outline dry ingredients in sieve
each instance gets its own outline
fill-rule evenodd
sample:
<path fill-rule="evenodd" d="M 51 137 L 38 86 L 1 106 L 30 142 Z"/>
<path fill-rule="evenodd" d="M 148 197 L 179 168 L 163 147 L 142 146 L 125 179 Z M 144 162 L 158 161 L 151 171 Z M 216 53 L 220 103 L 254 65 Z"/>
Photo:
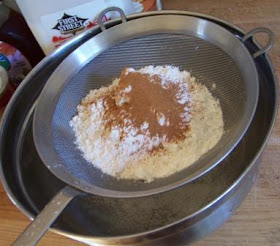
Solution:
<path fill-rule="evenodd" d="M 223 122 L 222 111 L 218 101 L 213 97 L 206 87 L 196 82 L 188 71 L 180 71 L 178 67 L 168 66 L 147 66 L 138 70 L 127 68 L 122 71 L 120 78 L 115 79 L 110 86 L 90 91 L 77 108 L 77 115 L 69 122 L 75 133 L 77 146 L 82 152 L 85 159 L 107 174 L 120 178 L 127 179 L 143 180 L 150 182 L 157 178 L 166 177 L 187 167 L 195 162 L 218 142 L 223 133 Z"/>

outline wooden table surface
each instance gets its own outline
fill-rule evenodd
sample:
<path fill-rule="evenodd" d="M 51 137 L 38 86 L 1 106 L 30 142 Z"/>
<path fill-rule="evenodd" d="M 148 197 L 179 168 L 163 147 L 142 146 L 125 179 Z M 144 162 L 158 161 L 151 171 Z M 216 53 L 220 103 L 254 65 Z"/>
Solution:
<path fill-rule="evenodd" d="M 246 199 L 234 215 L 219 229 L 211 235 L 193 245 L 198 246 L 276 246 L 280 245 L 280 124 L 279 115 L 275 127 L 263 155 L 262 166 L 259 177 Z M 270 53 L 272 60 L 277 72 L 278 77 L 280 77 L 280 59 L 279 55 L 280 47 L 280 0 L 218 0 L 214 1 L 210 0 L 162 0 L 164 9 L 172 9 L 193 11 L 212 15 L 229 21 L 239 26 L 248 31 L 254 27 L 265 26 L 270 28 L 276 35 L 276 42 L 273 49 Z M 30 221 L 10 202 L 1 185 L 0 186 L 0 245 L 10 245 Z M 62 245 L 83 245 L 74 241 L 50 232 L 48 232 L 38 245 L 44 246 L 49 245 L 55 246 Z M 264 42 L 266 38 L 260 37 L 260 41 Z"/>

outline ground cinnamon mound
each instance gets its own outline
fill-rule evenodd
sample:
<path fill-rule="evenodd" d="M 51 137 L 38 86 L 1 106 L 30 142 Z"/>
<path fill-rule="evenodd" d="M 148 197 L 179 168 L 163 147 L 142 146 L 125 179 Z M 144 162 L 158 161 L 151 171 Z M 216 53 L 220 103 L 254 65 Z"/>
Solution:
<path fill-rule="evenodd" d="M 188 129 L 189 118 L 185 116 L 186 108 L 190 108 L 189 100 L 183 104 L 178 102 L 181 98 L 177 95 L 180 94 L 180 87 L 181 83 L 186 83 L 186 81 L 182 81 L 177 84 L 166 81 L 167 86 L 166 87 L 162 85 L 160 76 L 155 75 L 151 76 L 135 71 L 128 72 L 125 68 L 121 74 L 118 86 L 109 94 L 105 95 L 103 99 L 106 106 L 105 112 L 105 116 L 108 120 L 105 125 L 109 131 L 116 126 L 123 129 L 130 124 L 136 129 L 138 134 L 142 134 L 148 129 L 151 137 L 165 137 L 166 141 L 170 142 L 174 142 L 182 140 L 186 137 L 186 132 Z M 126 137 L 123 131 L 121 138 Z M 145 122 L 146 127 L 143 127 L 143 122 Z"/>

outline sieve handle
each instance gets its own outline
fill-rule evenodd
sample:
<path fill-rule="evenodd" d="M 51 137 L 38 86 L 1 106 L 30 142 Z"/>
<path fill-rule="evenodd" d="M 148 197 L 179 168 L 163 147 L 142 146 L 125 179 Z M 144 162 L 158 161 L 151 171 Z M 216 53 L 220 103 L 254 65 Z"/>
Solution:
<path fill-rule="evenodd" d="M 61 213 L 68 204 L 75 196 L 80 194 L 81 192 L 69 186 L 66 186 L 59 191 L 54 197 L 43 209 L 40 213 L 33 221 L 24 231 L 17 239 L 13 244 L 13 246 L 31 246 L 36 245 L 41 238 L 46 232 L 52 224 Z"/>
<path fill-rule="evenodd" d="M 105 14 L 111 11 L 116 11 L 120 14 L 122 22 L 124 23 L 127 22 L 126 16 L 124 12 L 121 8 L 115 7 L 111 7 L 104 9 L 99 15 L 99 16 L 97 20 L 100 27 L 102 31 L 105 31 L 106 29 L 105 24 L 104 26 L 103 18 Z"/>
<path fill-rule="evenodd" d="M 274 42 L 275 36 L 273 32 L 269 29 L 265 27 L 259 27 L 249 31 L 242 39 L 243 44 L 247 39 L 251 38 L 257 33 L 266 33 L 268 35 L 269 39 L 269 40 L 266 46 L 262 48 L 258 51 L 253 54 L 253 57 L 256 58 L 261 55 L 267 53 L 272 47 Z"/>

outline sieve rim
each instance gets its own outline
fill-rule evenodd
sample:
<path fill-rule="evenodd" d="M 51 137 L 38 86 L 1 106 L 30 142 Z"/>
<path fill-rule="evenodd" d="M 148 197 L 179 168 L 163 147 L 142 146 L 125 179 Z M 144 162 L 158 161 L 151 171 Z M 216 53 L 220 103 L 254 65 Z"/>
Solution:
<path fill-rule="evenodd" d="M 52 173 L 69 185 L 86 192 L 102 196 L 111 197 L 124 197 L 122 198 L 148 196 L 170 190 L 190 182 L 206 173 L 219 164 L 232 150 L 239 142 L 247 130 L 253 117 L 257 105 L 258 93 L 259 92 L 257 71 L 253 60 L 250 54 L 244 45 L 235 36 L 225 29 L 209 21 L 203 20 L 199 18 L 186 16 L 177 16 L 168 15 L 164 16 L 158 16 L 148 17 L 115 26 L 96 36 L 83 44 L 67 57 L 54 72 L 46 84 L 39 98 L 39 102 L 36 108 L 33 123 L 34 139 L 35 145 L 40 157 Z M 198 37 L 203 39 L 204 35 L 205 35 L 203 27 L 210 25 L 214 28 L 218 28 L 229 35 L 238 42 L 241 50 L 247 54 L 247 60 L 251 62 L 251 68 L 254 72 L 253 75 L 256 87 L 254 104 L 251 110 L 251 114 L 248 118 L 247 124 L 243 128 L 243 132 L 234 140 L 236 140 L 223 154 L 217 161 L 202 170 L 201 169 L 184 179 L 165 186 L 144 191 L 117 191 L 103 188 L 96 186 L 92 189 L 88 189 L 86 184 L 74 184 L 75 178 L 69 179 L 57 174 L 55 169 L 48 165 L 50 153 L 46 153 L 41 146 L 45 146 L 51 142 L 40 139 L 42 133 L 38 124 L 40 115 L 45 114 L 45 105 L 41 102 L 46 102 L 46 94 L 50 93 L 49 88 L 51 84 L 57 83 L 57 79 L 56 75 L 62 70 L 67 71 L 68 67 L 65 65 L 65 61 L 69 60 L 73 56 L 82 54 L 81 49 L 91 43 L 103 44 L 104 39 L 110 37 L 113 42 L 113 34 L 117 35 L 120 27 L 124 29 L 130 28 L 133 34 L 132 36 L 135 37 L 135 26 L 132 28 L 133 24 L 143 22 L 147 23 L 156 19 L 160 22 L 167 23 L 163 21 L 171 20 L 170 18 L 176 19 L 176 23 L 168 26 L 169 29 L 175 26 L 182 29 L 183 25 L 179 22 L 192 20 L 198 24 Z M 79 61 L 79 67 L 75 68 L 75 72 L 72 75 L 76 74 L 80 69 L 95 57 L 107 49 L 109 47 L 100 46 L 100 49 L 95 50 L 91 56 L 87 58 L 83 57 Z M 51 92 L 62 91 L 67 82 L 63 84 L 51 89 Z M 164 28 L 160 27 L 157 31 L 159 33 L 176 33 L 179 31 L 167 31 L 165 26 Z M 52 139 L 49 129 L 45 129 L 45 135 Z M 121 36 L 119 42 L 126 41 L 130 38 Z M 53 100 L 57 103 L 60 93 Z M 64 79 L 67 81 L 71 76 L 68 74 Z M 143 36 L 143 33 L 138 34 L 139 36 Z M 109 30 L 111 36 L 108 35 Z M 112 46 L 116 44 L 117 43 L 113 43 Z M 186 32 L 185 28 L 183 33 Z M 54 113 L 55 108 L 53 108 Z"/>

